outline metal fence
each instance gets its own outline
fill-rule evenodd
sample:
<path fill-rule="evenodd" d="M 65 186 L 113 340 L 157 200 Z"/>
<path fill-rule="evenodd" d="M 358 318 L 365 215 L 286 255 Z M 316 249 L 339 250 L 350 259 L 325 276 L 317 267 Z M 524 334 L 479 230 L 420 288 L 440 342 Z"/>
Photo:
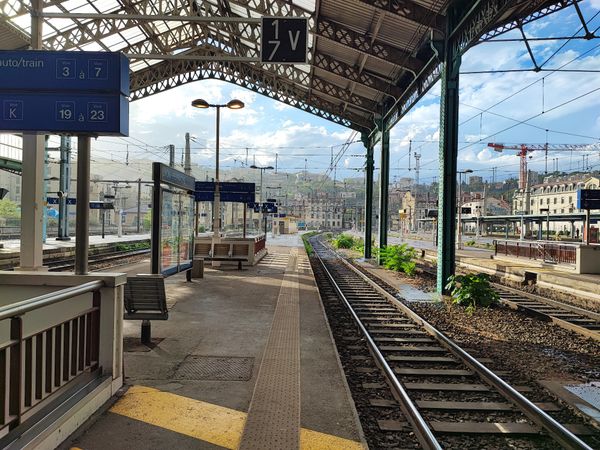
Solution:
<path fill-rule="evenodd" d="M 20 239 L 20 226 L 0 226 L 0 240 L 16 239 Z M 137 226 L 123 226 L 122 231 L 123 235 L 133 234 L 137 234 Z M 116 225 L 107 225 L 105 228 L 105 235 L 117 235 L 118 229 Z M 53 238 L 58 236 L 58 229 L 55 227 L 47 227 L 47 237 Z M 89 230 L 90 235 L 102 235 L 102 228 L 98 226 L 91 226 Z M 75 230 L 75 226 L 69 228 L 71 237 L 74 237 Z M 139 232 L 143 234 L 149 232 L 149 229 L 142 227 Z"/>
<path fill-rule="evenodd" d="M 554 264 L 566 264 L 575 265 L 578 246 L 573 244 L 561 244 L 546 242 L 538 242 L 511 240 L 495 240 L 495 255 L 501 255 L 519 258 L 526 258 Z"/>
<path fill-rule="evenodd" d="M 9 339 L 0 346 L 0 432 L 13 428 L 34 414 L 42 407 L 61 395 L 68 393 L 70 384 L 75 385 L 82 375 L 98 373 L 100 309 L 100 289 L 105 284 L 101 281 L 94 281 L 12 304 L 0 308 L 0 323 L 8 323 Z M 28 313 L 88 293 L 92 293 L 91 307 L 73 314 L 70 318 L 52 323 L 40 331 L 25 332 L 32 329 L 31 322 L 27 323 Z"/>

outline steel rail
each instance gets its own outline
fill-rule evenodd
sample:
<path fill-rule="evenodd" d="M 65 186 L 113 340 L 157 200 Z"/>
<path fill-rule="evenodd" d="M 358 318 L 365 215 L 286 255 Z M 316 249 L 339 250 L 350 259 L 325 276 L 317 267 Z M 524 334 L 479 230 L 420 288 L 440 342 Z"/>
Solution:
<path fill-rule="evenodd" d="M 54 292 L 28 299 L 12 304 L 0 307 L 0 320 L 13 318 L 42 307 L 49 306 L 74 297 L 87 293 L 97 291 L 106 285 L 103 280 L 95 280 L 76 286 L 67 288 Z"/>
<path fill-rule="evenodd" d="M 500 297 L 500 302 L 511 308 L 533 316 L 547 320 L 562 328 L 575 332 L 583 336 L 591 338 L 600 342 L 600 330 L 588 328 L 584 325 L 580 325 L 554 315 L 555 313 L 545 311 L 538 309 L 534 306 L 523 305 L 518 301 L 503 297 L 502 291 L 515 295 L 519 295 L 523 300 L 529 300 L 570 313 L 583 317 L 592 321 L 600 322 L 600 315 L 597 313 L 549 299 L 540 296 L 534 295 L 495 283 L 490 283 L 498 293 Z"/>
<path fill-rule="evenodd" d="M 143 255 L 150 253 L 150 249 L 141 249 L 139 250 L 121 252 L 113 252 L 105 254 L 100 253 L 95 255 L 91 255 L 89 262 L 90 265 L 95 265 L 106 262 L 117 261 L 125 258 Z M 59 271 L 74 267 L 74 258 L 59 260 L 54 261 L 52 260 L 46 261 L 50 271 Z"/>
<path fill-rule="evenodd" d="M 332 275 L 327 268 L 320 255 L 315 251 L 317 257 L 329 280 L 337 293 L 345 304 L 361 332 L 364 335 L 368 345 L 376 359 L 378 364 L 383 370 L 398 398 L 401 408 L 413 427 L 416 436 L 425 450 L 440 450 L 442 449 L 425 420 L 421 415 L 406 391 L 397 378 L 392 369 L 387 362 L 374 341 L 347 299 L 337 284 Z"/>
<path fill-rule="evenodd" d="M 340 258 L 343 263 L 384 296 L 415 321 L 423 326 L 428 333 L 438 339 L 445 347 L 502 394 L 506 398 L 516 404 L 527 417 L 544 429 L 557 441 L 567 449 L 588 450 L 594 450 L 549 415 L 535 405 L 511 386 L 474 358 L 409 308 L 357 269 L 344 259 Z"/>
<path fill-rule="evenodd" d="M 552 306 L 590 318 L 592 320 L 600 321 L 600 313 L 595 312 L 556 300 L 546 298 L 540 295 L 527 292 L 497 283 L 490 282 L 491 285 L 498 290 L 504 290 L 509 293 L 521 296 L 526 299 L 530 299 L 536 301 Z"/>

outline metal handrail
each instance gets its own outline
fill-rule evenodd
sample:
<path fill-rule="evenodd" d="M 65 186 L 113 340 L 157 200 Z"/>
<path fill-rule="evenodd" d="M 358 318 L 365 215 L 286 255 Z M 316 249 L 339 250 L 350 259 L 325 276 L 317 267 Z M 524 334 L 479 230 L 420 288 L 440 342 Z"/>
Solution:
<path fill-rule="evenodd" d="M 104 281 L 100 280 L 96 280 L 85 283 L 81 285 L 67 288 L 61 290 L 18 302 L 16 303 L 0 307 L 0 320 L 16 317 L 39 308 L 51 305 L 74 297 L 83 294 L 96 291 L 105 286 Z"/>
<path fill-rule="evenodd" d="M 548 240 L 542 240 L 522 239 L 524 240 L 516 239 L 494 239 L 493 242 L 496 243 L 509 243 L 532 244 L 549 244 L 565 246 L 573 247 L 577 248 L 577 247 L 581 246 L 581 243 L 568 242 L 564 241 Z"/>

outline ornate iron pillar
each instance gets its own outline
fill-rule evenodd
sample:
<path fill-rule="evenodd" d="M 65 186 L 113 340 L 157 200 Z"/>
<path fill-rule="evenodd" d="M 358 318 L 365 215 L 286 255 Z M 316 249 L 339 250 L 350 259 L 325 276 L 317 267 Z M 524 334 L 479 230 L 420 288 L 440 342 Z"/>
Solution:
<path fill-rule="evenodd" d="M 440 169 L 438 225 L 438 256 L 437 279 L 437 291 L 444 294 L 447 278 L 455 273 L 456 201 L 456 187 L 458 144 L 459 75 L 460 59 L 460 53 L 450 37 L 460 18 L 454 6 L 449 8 L 447 17 L 446 32 L 443 48 L 443 63 L 441 83 L 440 126 L 440 140 L 439 155 Z"/>
<path fill-rule="evenodd" d="M 372 223 L 373 201 L 373 183 L 374 161 L 373 155 L 374 153 L 373 143 L 369 141 L 366 145 L 367 152 L 366 156 L 365 199 L 365 209 L 364 248 L 364 257 L 367 259 L 372 257 Z"/>
<path fill-rule="evenodd" d="M 380 173 L 379 196 L 379 247 L 380 249 L 387 245 L 388 241 L 388 216 L 389 194 L 389 170 L 390 148 L 390 134 L 383 123 L 382 126 L 381 149 L 381 168 Z"/>

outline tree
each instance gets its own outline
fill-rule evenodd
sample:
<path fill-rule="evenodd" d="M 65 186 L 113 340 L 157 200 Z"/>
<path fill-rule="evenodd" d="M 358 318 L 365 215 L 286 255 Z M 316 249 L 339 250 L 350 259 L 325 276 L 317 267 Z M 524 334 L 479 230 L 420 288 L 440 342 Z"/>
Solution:
<path fill-rule="evenodd" d="M 7 218 L 20 218 L 20 211 L 16 203 L 6 198 L 1 200 L 0 201 L 0 217 Z"/>
<path fill-rule="evenodd" d="M 144 230 L 150 230 L 152 225 L 152 211 L 150 210 L 148 210 L 144 216 L 143 218 L 143 222 L 142 222 Z"/>

